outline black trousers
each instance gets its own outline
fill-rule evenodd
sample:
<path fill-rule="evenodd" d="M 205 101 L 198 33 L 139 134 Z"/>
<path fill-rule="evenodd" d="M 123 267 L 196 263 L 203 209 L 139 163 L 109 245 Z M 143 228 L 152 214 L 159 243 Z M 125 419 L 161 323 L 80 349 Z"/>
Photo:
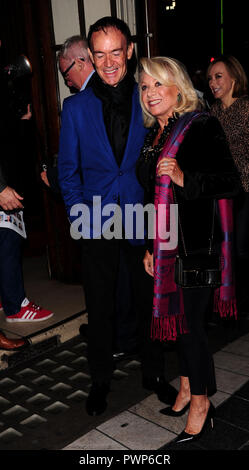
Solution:
<path fill-rule="evenodd" d="M 128 352 L 137 349 L 137 322 L 136 313 L 134 307 L 134 298 L 130 275 L 127 265 L 124 252 L 121 246 L 118 277 L 116 295 L 116 302 L 114 324 L 115 324 L 114 331 L 114 341 L 113 345 L 114 351 L 121 352 Z"/>
<path fill-rule="evenodd" d="M 205 329 L 205 316 L 214 290 L 207 288 L 192 288 L 190 289 L 183 289 L 184 299 L 184 307 L 189 333 L 180 336 L 178 342 L 178 349 L 180 369 L 180 375 L 189 378 L 191 394 L 198 395 L 202 395 L 206 394 L 211 395 L 216 392 L 216 384 L 213 359 L 209 349 L 208 341 Z"/>
<path fill-rule="evenodd" d="M 112 350 L 113 352 L 115 299 L 117 285 L 120 255 L 121 248 L 125 258 L 126 264 L 130 274 L 134 299 L 134 307 L 137 318 L 138 332 L 138 338 L 141 354 L 142 374 L 147 377 L 163 375 L 164 371 L 164 364 L 163 345 L 158 341 L 151 341 L 150 336 L 150 329 L 152 313 L 153 289 L 153 279 L 144 271 L 143 260 L 145 248 L 141 246 L 134 247 L 127 240 L 101 239 L 82 240 L 83 270 L 83 284 L 85 292 L 88 315 L 88 358 L 90 371 L 93 381 L 97 382 L 110 381 L 113 370 Z"/>
<path fill-rule="evenodd" d="M 19 312 L 22 302 L 26 296 L 24 288 L 23 272 L 22 267 L 22 255 L 21 257 L 23 238 L 13 230 L 5 228 L 0 228 L 0 295 L 5 315 L 10 316 Z"/>

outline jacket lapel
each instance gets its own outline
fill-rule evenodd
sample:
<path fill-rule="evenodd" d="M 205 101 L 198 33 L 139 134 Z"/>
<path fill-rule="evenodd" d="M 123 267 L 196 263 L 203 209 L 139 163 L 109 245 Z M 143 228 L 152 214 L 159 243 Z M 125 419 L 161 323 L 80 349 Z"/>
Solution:
<path fill-rule="evenodd" d="M 140 134 L 141 130 L 142 120 L 141 113 L 141 109 L 138 96 L 138 90 L 137 85 L 136 85 L 133 92 L 132 103 L 132 110 L 130 124 L 128 137 L 126 146 L 121 166 L 122 168 L 125 164 L 127 159 L 130 154 L 130 149 L 132 149 L 134 140 L 137 138 L 138 133 Z"/>
<path fill-rule="evenodd" d="M 112 150 L 106 130 L 103 117 L 102 106 L 100 99 L 95 96 L 92 91 L 91 104 L 89 107 L 88 114 L 89 112 L 89 118 L 93 125 L 95 129 L 96 136 L 99 140 L 101 146 L 103 146 L 103 150 L 105 150 L 105 155 L 109 158 L 111 163 L 118 167 L 115 157 Z"/>

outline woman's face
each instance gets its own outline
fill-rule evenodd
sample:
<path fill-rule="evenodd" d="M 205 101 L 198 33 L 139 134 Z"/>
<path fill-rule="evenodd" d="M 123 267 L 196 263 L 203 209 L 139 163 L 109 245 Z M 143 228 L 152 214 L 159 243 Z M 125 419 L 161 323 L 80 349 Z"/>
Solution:
<path fill-rule="evenodd" d="M 142 72 L 140 79 L 141 94 L 141 98 L 144 106 L 149 113 L 154 116 L 157 120 L 163 124 L 167 124 L 168 118 L 172 116 L 177 102 L 177 96 L 179 91 L 176 85 L 168 86 L 162 85 L 160 82 L 144 72 Z"/>
<path fill-rule="evenodd" d="M 235 81 L 229 73 L 227 68 L 223 62 L 216 62 L 211 68 L 208 75 L 209 86 L 212 92 L 214 97 L 222 101 L 226 101 L 232 99 L 233 90 Z"/>

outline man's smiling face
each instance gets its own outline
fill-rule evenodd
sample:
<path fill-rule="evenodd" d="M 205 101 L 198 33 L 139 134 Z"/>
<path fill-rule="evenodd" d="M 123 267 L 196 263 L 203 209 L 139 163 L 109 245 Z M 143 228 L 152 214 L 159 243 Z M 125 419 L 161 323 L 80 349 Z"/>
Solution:
<path fill-rule="evenodd" d="M 89 53 L 94 64 L 96 71 L 102 80 L 107 84 L 115 87 L 123 79 L 127 72 L 127 61 L 131 58 L 133 50 L 133 42 L 127 48 L 127 42 L 125 37 L 121 31 L 113 27 L 108 27 L 105 31 L 101 30 L 93 33 L 91 40 L 91 52 L 89 49 Z"/>

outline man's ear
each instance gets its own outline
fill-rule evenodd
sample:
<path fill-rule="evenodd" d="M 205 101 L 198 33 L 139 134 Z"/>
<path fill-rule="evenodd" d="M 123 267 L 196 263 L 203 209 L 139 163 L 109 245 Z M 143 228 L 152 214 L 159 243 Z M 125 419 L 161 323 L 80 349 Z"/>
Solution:
<path fill-rule="evenodd" d="M 84 62 L 78 57 L 76 58 L 75 59 L 75 63 L 76 63 L 79 70 L 81 70 L 84 66 Z"/>
<path fill-rule="evenodd" d="M 131 42 L 128 47 L 127 50 L 127 56 L 128 60 L 132 57 L 134 46 L 134 44 L 135 43 Z"/>
<path fill-rule="evenodd" d="M 92 53 L 90 49 L 91 48 L 86 49 L 88 50 L 88 53 L 90 57 L 92 63 L 94 64 L 93 54 Z"/>

